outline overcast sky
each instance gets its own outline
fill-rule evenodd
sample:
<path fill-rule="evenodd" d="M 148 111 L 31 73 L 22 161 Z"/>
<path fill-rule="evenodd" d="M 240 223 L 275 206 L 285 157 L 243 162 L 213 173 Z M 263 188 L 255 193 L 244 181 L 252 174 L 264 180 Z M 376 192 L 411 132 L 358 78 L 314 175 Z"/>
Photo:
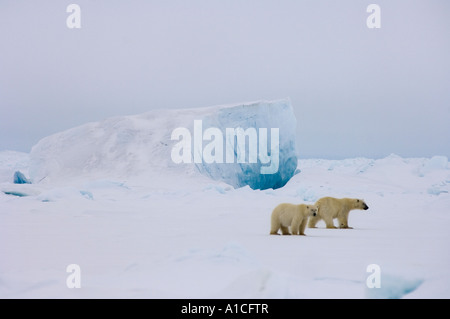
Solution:
<path fill-rule="evenodd" d="M 118 115 L 138 114 L 152 109 L 201 107 L 244 101 L 290 97 L 298 120 L 297 143 L 300 157 L 342 158 L 359 156 L 378 158 L 394 153 L 406 157 L 450 156 L 450 1 L 376 1 L 224 0 L 84 1 L 32 1 L 0 0 L 0 150 L 16 150 L 28 152 L 37 141 L 46 136 L 84 123 Z M 81 29 L 68 29 L 66 7 L 73 2 L 81 7 Z M 368 29 L 366 7 L 373 2 L 381 7 L 381 29 Z"/>

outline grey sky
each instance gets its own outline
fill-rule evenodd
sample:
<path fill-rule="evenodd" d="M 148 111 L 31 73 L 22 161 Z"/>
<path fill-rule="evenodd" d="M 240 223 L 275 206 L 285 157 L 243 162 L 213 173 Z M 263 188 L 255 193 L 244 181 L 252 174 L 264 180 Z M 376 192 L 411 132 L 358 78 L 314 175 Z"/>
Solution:
<path fill-rule="evenodd" d="M 300 157 L 342 158 L 360 156 L 378 158 L 394 153 L 407 157 L 450 155 L 450 1 L 330 1 L 268 0 L 110 1 L 105 0 L 89 1 L 20 1 L 0 0 L 0 150 L 8 149 L 28 152 L 38 140 L 50 134 L 91 121 L 97 121 L 111 116 L 141 113 L 151 109 L 199 107 L 244 101 L 290 97 L 298 120 L 298 150 Z M 81 6 L 81 29 L 68 29 L 66 25 L 66 8 L 71 2 Z M 368 29 L 366 8 L 372 2 L 381 6 L 381 29 Z"/>

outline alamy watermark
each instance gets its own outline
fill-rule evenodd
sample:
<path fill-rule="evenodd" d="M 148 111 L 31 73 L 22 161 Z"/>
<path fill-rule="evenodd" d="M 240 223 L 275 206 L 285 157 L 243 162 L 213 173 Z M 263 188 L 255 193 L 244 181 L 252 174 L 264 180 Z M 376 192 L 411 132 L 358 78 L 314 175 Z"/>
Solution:
<path fill-rule="evenodd" d="M 240 127 L 234 128 L 226 128 L 224 133 L 218 127 L 209 127 L 203 131 L 203 124 L 202 120 L 194 120 L 193 131 L 193 135 L 186 127 L 180 127 L 173 130 L 170 139 L 179 141 L 173 147 L 171 153 L 171 158 L 173 162 L 177 164 L 184 163 L 205 163 L 209 164 L 216 163 L 246 163 L 255 164 L 259 161 L 261 163 L 260 174 L 274 174 L 278 172 L 279 166 L 279 128 L 270 128 L 270 151 L 268 148 L 268 128 L 258 128 L 250 127 L 246 129 Z M 204 145 L 205 140 L 208 143 Z"/>
<path fill-rule="evenodd" d="M 369 29 L 377 29 L 381 28 L 381 9 L 379 5 L 377 4 L 371 4 L 367 7 L 366 12 L 371 13 L 367 18 L 366 20 L 366 24 Z"/>
<path fill-rule="evenodd" d="M 77 4 L 69 4 L 66 8 L 66 12 L 71 14 L 66 18 L 66 26 L 70 29 L 81 29 L 81 7 Z M 371 4 L 366 7 L 366 12 L 371 14 L 366 18 L 366 24 L 369 29 L 377 29 L 381 28 L 381 7 L 377 4 Z"/>
<path fill-rule="evenodd" d="M 67 6 L 66 11 L 66 12 L 71 14 L 66 18 L 66 26 L 70 29 L 80 29 L 81 27 L 81 9 L 79 5 L 77 4 L 71 4 Z"/>
<path fill-rule="evenodd" d="M 69 264 L 66 268 L 66 272 L 71 274 L 66 278 L 66 283 L 67 287 L 71 289 L 76 288 L 81 288 L 81 269 L 79 265 L 77 264 Z"/>
<path fill-rule="evenodd" d="M 373 288 L 381 288 L 381 267 L 377 264 L 371 264 L 367 266 L 366 271 L 366 272 L 370 273 L 366 280 L 366 284 L 368 288 L 372 289 Z"/>

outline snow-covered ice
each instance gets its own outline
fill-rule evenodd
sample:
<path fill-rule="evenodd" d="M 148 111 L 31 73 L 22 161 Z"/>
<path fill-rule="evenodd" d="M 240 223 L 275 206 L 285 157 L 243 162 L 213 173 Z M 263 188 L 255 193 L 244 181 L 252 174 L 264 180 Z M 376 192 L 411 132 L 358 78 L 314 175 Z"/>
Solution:
<path fill-rule="evenodd" d="M 381 159 L 354 158 L 343 160 L 301 159 L 290 169 L 292 176 L 283 188 L 258 190 L 206 174 L 199 174 L 195 163 L 176 165 L 170 159 L 170 128 L 188 125 L 201 114 L 205 122 L 221 113 L 214 107 L 214 115 L 205 115 L 205 110 L 189 110 L 169 121 L 168 111 L 162 111 L 164 121 L 157 120 L 154 112 L 139 116 L 117 118 L 88 124 L 45 138 L 35 146 L 30 154 L 7 151 L 0 152 L 0 298 L 323 298 L 450 298 L 450 231 L 450 171 L 447 157 L 442 156 L 427 158 L 403 158 L 394 154 Z M 364 198 L 370 210 L 350 212 L 349 224 L 354 229 L 325 229 L 322 221 L 316 229 L 305 229 L 306 236 L 269 236 L 272 208 L 281 202 L 312 203 L 323 196 Z M 65 269 L 72 264 L 80 265 L 81 288 L 68 289 L 66 282 L 69 275 Z M 368 276 L 367 267 L 372 264 L 380 265 L 381 288 L 369 288 L 366 283 Z M 33 184 L 15 184 L 13 176 L 18 170 Z M 292 162 L 292 147 L 279 146 L 287 152 L 280 167 Z M 236 178 L 241 172 L 234 168 L 227 173 Z M 256 125 L 282 125 L 273 121 Z M 279 141 L 290 143 L 288 137 Z M 283 101 L 280 107 L 289 109 Z"/>
<path fill-rule="evenodd" d="M 202 108 L 173 110 L 155 110 L 143 114 L 110 118 L 99 122 L 89 123 L 43 138 L 32 148 L 30 156 L 30 175 L 33 182 L 53 182 L 69 178 L 78 178 L 82 175 L 98 178 L 127 178 L 139 176 L 143 178 L 153 178 L 154 171 L 162 170 L 167 174 L 195 174 L 199 172 L 215 180 L 223 181 L 235 187 L 249 186 L 254 189 L 278 188 L 284 186 L 293 175 L 297 164 L 297 159 L 295 147 L 296 121 L 289 98 L 272 101 L 260 101 Z M 180 128 L 190 131 L 190 159 L 196 166 L 172 161 L 172 152 L 178 141 L 172 139 L 172 132 Z M 221 142 L 222 162 L 210 162 L 200 159 L 195 161 L 196 151 L 204 154 L 209 143 L 214 144 L 219 137 L 208 137 L 205 131 L 210 128 L 217 129 L 224 138 Z M 254 142 L 247 136 L 241 151 L 238 137 L 233 137 L 233 141 L 225 140 L 227 129 L 235 130 L 239 128 L 244 132 L 248 129 L 255 131 Z M 228 142 L 232 145 L 229 149 L 234 158 L 237 152 L 242 152 L 244 161 L 235 160 L 231 163 L 225 160 L 225 147 L 228 152 Z M 250 162 L 250 144 L 255 144 L 255 163 Z M 279 130 L 277 139 L 270 134 L 273 128 Z M 269 162 L 260 161 L 262 153 L 269 157 Z M 260 172 L 273 166 L 273 170 L 268 175 Z M 201 122 L 200 132 L 196 132 L 195 121 Z M 261 141 L 265 142 L 266 150 L 261 150 Z M 263 135 L 261 129 L 266 130 Z"/>
<path fill-rule="evenodd" d="M 284 187 L 276 190 L 252 190 L 248 186 L 236 189 L 224 183 L 196 176 L 190 178 L 190 185 L 169 175 L 154 174 L 154 180 L 98 179 L 73 180 L 65 183 L 12 184 L 12 176 L 1 179 L 0 190 L 0 298 L 62 297 L 67 298 L 125 297 L 168 298 L 450 298 L 449 213 L 450 170 L 441 157 L 437 166 L 434 158 L 403 158 L 392 155 L 378 160 L 361 158 L 344 160 L 303 159 L 298 162 L 299 172 Z M 271 210 L 280 202 L 312 202 L 324 195 L 340 197 L 362 197 L 370 205 L 370 210 L 351 212 L 349 222 L 354 229 L 326 230 L 320 222 L 317 229 L 306 229 L 307 236 L 269 236 Z M 81 269 L 81 289 L 69 289 L 66 285 L 66 266 L 77 263 Z M 366 266 L 377 263 L 381 270 L 381 288 L 368 288 Z M 3 151 L 0 155 L 3 170 L 15 166 L 13 162 L 25 163 L 26 154 L 17 153 L 17 158 Z M 4 194 L 13 190 L 22 193 L 22 197 Z M 439 192 L 430 193 L 429 188 L 438 188 Z M 27 175 L 26 166 L 20 169 Z"/>
<path fill-rule="evenodd" d="M 18 171 L 17 170 L 14 174 L 13 179 L 15 184 L 29 184 L 32 182 L 27 178 L 26 178 L 24 174 L 22 172 Z"/>

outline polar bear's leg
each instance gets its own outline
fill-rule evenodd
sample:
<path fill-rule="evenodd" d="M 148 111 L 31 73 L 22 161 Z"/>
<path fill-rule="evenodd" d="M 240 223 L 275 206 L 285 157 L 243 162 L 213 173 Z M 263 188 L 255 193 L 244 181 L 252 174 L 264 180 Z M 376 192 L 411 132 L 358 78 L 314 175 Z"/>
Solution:
<path fill-rule="evenodd" d="M 291 225 L 291 231 L 292 235 L 298 235 L 299 233 L 300 225 L 301 221 L 299 217 L 300 216 L 297 216 L 293 218 Z"/>
<path fill-rule="evenodd" d="M 299 234 L 305 236 L 305 233 L 304 233 L 306 226 L 307 222 L 307 218 L 303 218 L 302 223 L 301 221 L 300 227 Z"/>
<path fill-rule="evenodd" d="M 289 231 L 288 227 L 281 225 L 282 236 L 283 235 L 291 235 Z"/>
<path fill-rule="evenodd" d="M 311 228 L 316 228 L 316 226 L 317 222 L 322 218 L 318 215 L 314 216 L 309 217 L 308 227 Z"/>
<path fill-rule="evenodd" d="M 279 235 L 278 233 L 278 229 L 279 231 L 281 224 L 280 226 L 280 222 L 273 219 L 272 218 L 271 227 L 270 234 L 273 235 Z"/>
<path fill-rule="evenodd" d="M 270 235 L 279 235 L 278 230 L 279 229 L 272 228 L 270 232 Z"/>
<path fill-rule="evenodd" d="M 352 227 L 349 227 L 348 224 L 348 218 L 349 212 L 344 213 L 346 212 L 342 213 L 338 216 L 339 228 L 352 229 Z"/>
<path fill-rule="evenodd" d="M 270 234 L 273 235 L 278 235 L 278 230 L 280 229 L 281 223 L 278 216 L 274 213 L 273 213 L 271 217 L 271 227 Z"/>
<path fill-rule="evenodd" d="M 325 216 L 323 219 L 326 225 L 326 228 L 330 228 L 334 229 L 337 227 L 335 227 L 333 222 L 333 218 L 329 216 Z"/>

